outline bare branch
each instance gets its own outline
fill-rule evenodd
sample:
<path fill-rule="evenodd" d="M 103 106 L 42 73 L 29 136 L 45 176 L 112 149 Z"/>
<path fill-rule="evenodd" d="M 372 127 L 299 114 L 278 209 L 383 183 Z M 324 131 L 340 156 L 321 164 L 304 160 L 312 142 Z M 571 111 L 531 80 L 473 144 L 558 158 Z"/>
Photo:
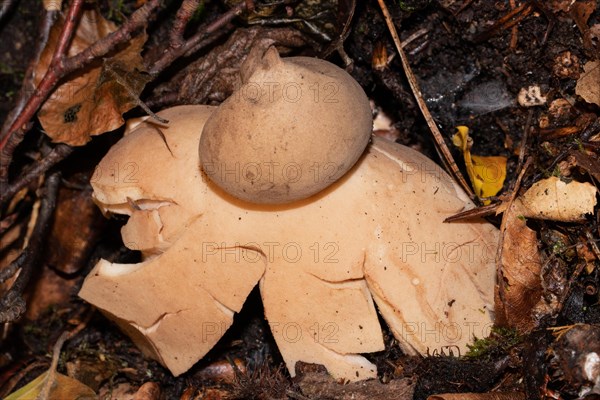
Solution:
<path fill-rule="evenodd" d="M 183 0 L 182 4 L 179 9 L 176 16 L 170 36 L 170 47 L 180 47 L 183 43 L 183 37 L 185 29 L 189 21 L 192 17 L 196 9 L 198 8 L 200 0 Z"/>
<path fill-rule="evenodd" d="M 93 44 L 85 50 L 75 56 L 66 59 L 65 52 L 76 25 L 73 21 L 81 10 L 82 0 L 73 0 L 68 13 L 67 21 L 61 33 L 59 43 L 47 72 L 33 94 L 28 100 L 19 115 L 8 129 L 4 132 L 0 141 L 0 186 L 6 186 L 8 178 L 8 170 L 15 148 L 22 140 L 28 127 L 29 122 L 41 105 L 55 88 L 59 80 L 75 70 L 83 67 L 95 59 L 103 56 L 120 44 L 130 39 L 135 31 L 145 25 L 152 11 L 160 5 L 160 0 L 150 0 L 143 6 L 132 14 L 129 20 L 123 24 L 120 28 Z"/>
<path fill-rule="evenodd" d="M 157 75 L 162 71 L 176 59 L 184 55 L 187 55 L 192 49 L 196 50 L 198 49 L 197 45 L 205 39 L 211 34 L 222 28 L 243 12 L 246 8 L 246 2 L 242 2 L 229 10 L 207 26 L 182 44 L 177 47 L 170 46 L 168 50 L 164 53 L 160 59 L 153 63 L 149 73 L 153 75 Z"/>
<path fill-rule="evenodd" d="M 17 319 L 25 312 L 26 304 L 22 296 L 22 294 L 30 280 L 34 269 L 38 263 L 43 249 L 43 244 L 51 225 L 51 221 L 56 205 L 58 190 L 61 178 L 59 173 L 55 173 L 48 178 L 44 187 L 44 194 L 37 219 L 28 244 L 21 255 L 13 262 L 17 267 L 10 265 L 6 268 L 13 269 L 20 269 L 20 273 L 9 290 L 5 294 L 0 301 L 0 322 L 11 322 Z"/>

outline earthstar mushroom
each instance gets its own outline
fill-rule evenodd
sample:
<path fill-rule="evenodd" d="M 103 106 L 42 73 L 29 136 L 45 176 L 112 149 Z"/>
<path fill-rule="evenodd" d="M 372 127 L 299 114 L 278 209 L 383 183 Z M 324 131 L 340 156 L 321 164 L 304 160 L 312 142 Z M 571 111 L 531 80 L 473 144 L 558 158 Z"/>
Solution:
<path fill-rule="evenodd" d="M 299 192 L 280 192 L 260 204 L 239 199 L 207 176 L 203 147 L 206 124 L 237 110 L 200 106 L 180 106 L 161 111 L 158 115 L 170 121 L 169 127 L 158 127 L 148 120 L 139 124 L 111 149 L 98 166 L 93 185 L 95 199 L 103 211 L 131 215 L 122 232 L 126 246 L 142 250 L 143 262 L 131 265 L 100 261 L 84 282 L 80 296 L 101 310 L 124 330 L 147 355 L 158 360 L 176 375 L 183 373 L 207 353 L 229 328 L 253 287 L 259 284 L 265 315 L 279 349 L 292 377 L 297 361 L 321 364 L 336 378 L 354 381 L 376 377 L 376 366 L 360 355 L 385 349 L 375 304 L 401 346 L 409 355 L 437 351 L 460 353 L 473 338 L 486 336 L 492 324 L 497 229 L 485 221 L 444 224 L 443 219 L 474 205 L 441 168 L 414 150 L 376 137 L 346 174 L 308 198 L 280 204 Z M 126 178 L 105 172 L 133 163 L 136 173 Z M 260 119 L 267 123 L 268 111 Z"/>

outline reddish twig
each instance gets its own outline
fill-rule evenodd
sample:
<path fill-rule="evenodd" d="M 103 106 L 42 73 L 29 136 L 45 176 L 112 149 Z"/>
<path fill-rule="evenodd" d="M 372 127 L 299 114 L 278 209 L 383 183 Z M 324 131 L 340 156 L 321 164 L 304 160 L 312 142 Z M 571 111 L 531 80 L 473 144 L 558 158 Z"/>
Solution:
<path fill-rule="evenodd" d="M 152 11 L 160 6 L 160 0 L 150 0 L 143 6 L 132 14 L 129 20 L 118 29 L 105 37 L 99 40 L 83 51 L 75 56 L 67 58 L 65 54 L 60 55 L 59 51 L 65 51 L 68 46 L 68 40 L 72 35 L 76 24 L 72 22 L 81 10 L 75 9 L 82 4 L 84 0 L 73 0 L 68 13 L 67 21 L 60 36 L 59 44 L 52 59 L 53 61 L 35 91 L 11 126 L 3 135 L 0 141 L 0 186 L 6 186 L 8 177 L 8 170 L 15 148 L 22 140 L 26 131 L 27 124 L 41 105 L 55 88 L 59 80 L 74 71 L 81 68 L 96 59 L 105 55 L 118 45 L 130 39 L 135 31 L 145 25 Z"/>
<path fill-rule="evenodd" d="M 184 41 L 184 37 L 183 39 L 185 29 L 189 21 L 198 7 L 200 0 L 183 0 L 182 4 L 177 12 L 176 17 L 170 35 L 170 47 L 180 47 Z"/>
<path fill-rule="evenodd" d="M 0 148 L 3 156 L 11 158 L 13 149 L 8 143 L 13 135 L 20 129 L 23 130 L 23 126 L 28 123 L 41 104 L 49 94 L 56 84 L 59 79 L 64 76 L 62 63 L 71 39 L 82 11 L 84 0 L 73 0 L 64 25 L 59 38 L 58 44 L 52 57 L 48 70 L 36 89 L 34 93 L 29 99 L 20 114 L 8 129 L 8 132 L 4 133 L 0 142 Z M 9 150 L 9 154 L 6 154 L 6 150 Z M 19 143 L 14 143 L 15 147 Z"/>
<path fill-rule="evenodd" d="M 518 7 L 514 8 L 508 13 L 502 17 L 488 29 L 476 35 L 473 39 L 475 43 L 479 43 L 483 42 L 487 40 L 497 33 L 498 31 L 511 28 L 522 21 L 524 18 L 533 12 L 533 7 L 529 4 L 524 3 Z"/>
<path fill-rule="evenodd" d="M 49 67 L 49 71 L 54 66 L 59 64 L 64 58 L 68 51 L 69 46 L 74 35 L 83 9 L 84 0 L 73 0 L 69 9 L 55 50 Z"/>
<path fill-rule="evenodd" d="M 51 225 L 51 221 L 56 205 L 58 190 L 61 179 L 60 174 L 56 173 L 48 177 L 44 189 L 44 194 L 41 204 L 39 214 L 27 246 L 19 257 L 12 263 L 7 268 L 12 271 L 20 270 L 20 273 L 10 288 L 4 295 L 0 301 L 0 322 L 12 322 L 21 316 L 26 309 L 26 305 L 24 300 L 22 294 L 30 280 L 34 269 L 40 258 L 44 243 Z M 16 267 L 11 265 L 16 263 Z"/>
<path fill-rule="evenodd" d="M 152 75 L 157 75 L 162 71 L 176 59 L 180 57 L 188 54 L 197 49 L 197 45 L 205 39 L 209 35 L 215 32 L 225 26 L 246 9 L 246 2 L 242 2 L 229 10 L 190 38 L 176 47 L 171 43 L 169 47 L 163 54 L 160 59 L 152 63 L 152 66 L 148 72 Z M 171 39 L 172 41 L 175 34 L 172 32 Z"/>

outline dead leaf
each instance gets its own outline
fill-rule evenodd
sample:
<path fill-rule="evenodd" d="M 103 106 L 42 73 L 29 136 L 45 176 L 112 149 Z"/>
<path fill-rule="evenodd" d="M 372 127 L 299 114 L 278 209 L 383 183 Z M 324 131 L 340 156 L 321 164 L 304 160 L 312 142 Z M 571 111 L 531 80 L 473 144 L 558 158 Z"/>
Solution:
<path fill-rule="evenodd" d="M 86 144 L 93 136 L 116 129 L 124 123 L 122 114 L 139 104 L 138 97 L 145 85 L 150 79 L 149 75 L 143 73 L 143 60 L 140 54 L 146 39 L 145 33 L 130 40 L 127 45 L 120 48 L 105 58 L 104 62 L 92 63 L 80 72 L 71 76 L 54 91 L 38 113 L 38 117 L 45 131 L 54 141 L 76 146 Z M 98 40 L 116 30 L 116 25 L 105 19 L 95 10 L 89 10 L 84 12 L 68 52 L 69 57 L 76 55 Z M 48 68 L 64 22 L 62 18 L 52 28 L 47 45 L 42 54 L 34 74 L 35 84 L 39 84 Z"/>
<path fill-rule="evenodd" d="M 576 86 L 576 94 L 582 97 L 586 102 L 595 104 L 600 106 L 600 61 L 589 61 L 584 66 L 584 72 L 578 80 Z"/>
<path fill-rule="evenodd" d="M 586 33 L 583 38 L 584 48 L 590 49 L 591 54 L 596 54 L 596 58 L 598 53 L 598 49 L 600 41 L 600 23 L 592 25 Z"/>
<path fill-rule="evenodd" d="M 521 215 L 525 217 L 548 220 L 568 222 L 579 221 L 585 218 L 585 214 L 593 213 L 594 207 L 596 203 L 596 188 L 590 183 L 582 183 L 575 181 L 567 183 L 556 177 L 551 177 L 534 183 L 529 190 L 515 201 Z"/>
<path fill-rule="evenodd" d="M 117 372 L 117 366 L 103 360 L 93 357 L 88 358 L 84 357 L 78 357 L 77 359 L 65 363 L 66 371 L 67 375 L 90 387 L 92 390 L 96 391 L 100 390 L 102 384 L 110 380 L 111 376 L 114 376 Z"/>
<path fill-rule="evenodd" d="M 81 400 L 88 399 L 92 400 L 97 398 L 93 390 L 75 379 L 69 377 L 58 373 L 54 373 L 55 380 L 48 396 L 47 400 L 61 400 L 68 399 Z M 5 400 L 36 400 L 44 386 L 49 372 L 46 371 L 23 387 L 9 395 Z"/>
<path fill-rule="evenodd" d="M 572 5 L 572 0 L 548 0 L 545 4 L 546 7 L 551 11 L 555 13 L 562 12 L 568 12 L 570 9 Z"/>
<path fill-rule="evenodd" d="M 64 275 L 71 276 L 84 267 L 91 253 L 102 236 L 103 228 L 105 221 L 93 201 L 88 191 L 63 187 L 59 189 L 56 209 L 43 257 L 44 262 L 36 276 L 30 282 L 27 294 L 27 306 L 26 316 L 31 320 L 36 320 L 53 305 L 68 303 L 73 289 L 77 283 L 75 279 L 67 279 Z"/>
<path fill-rule="evenodd" d="M 506 175 L 506 165 L 507 161 L 506 157 L 500 156 L 494 156 L 488 157 L 471 155 L 470 150 L 472 145 L 472 141 L 468 134 L 469 130 L 466 126 L 457 126 L 458 131 L 452 138 L 454 145 L 458 147 L 463 154 L 465 164 L 474 192 L 478 197 L 482 198 L 494 196 L 502 189 Z M 489 199 L 482 202 L 486 205 L 490 203 Z"/>
<path fill-rule="evenodd" d="M 575 158 L 577 165 L 585 170 L 597 180 L 600 181 L 600 159 L 596 156 L 589 155 L 581 151 L 572 150 L 568 153 Z"/>
<path fill-rule="evenodd" d="M 499 276 L 496 293 L 496 324 L 500 326 L 507 326 L 516 328 L 520 332 L 525 333 L 531 331 L 536 324 L 531 312 L 541 299 L 542 290 L 540 274 L 542 266 L 537 244 L 536 232 L 527 227 L 525 220 L 521 215 L 519 205 L 515 202 L 506 210 L 503 218 L 502 245 L 499 263 Z"/>
<path fill-rule="evenodd" d="M 595 0 L 579 0 L 581 1 L 571 2 L 572 4 L 569 9 L 569 12 L 582 34 L 585 34 L 586 30 L 589 29 L 587 23 L 590 17 L 596 9 L 597 5 Z"/>
<path fill-rule="evenodd" d="M 98 399 L 109 399 L 130 400 L 134 400 L 134 397 L 137 392 L 137 390 L 131 383 L 127 382 L 115 384 L 111 385 L 107 384 L 101 387 L 98 394 Z"/>
<path fill-rule="evenodd" d="M 56 209 L 45 256 L 45 262 L 54 269 L 68 275 L 74 274 L 84 267 L 87 260 L 97 243 L 101 238 L 105 221 L 91 197 L 88 191 L 63 187 L 59 189 Z M 88 177 L 81 177 L 82 181 Z M 77 210 L 76 214 L 72 210 Z"/>
<path fill-rule="evenodd" d="M 594 55 L 597 55 L 597 50 L 594 49 L 594 44 L 592 38 L 592 34 L 588 25 L 588 21 L 590 17 L 597 9 L 597 0 L 580 0 L 575 2 L 571 2 L 572 6 L 570 6 L 569 13 L 579 29 L 582 35 L 584 49 L 595 59 Z"/>

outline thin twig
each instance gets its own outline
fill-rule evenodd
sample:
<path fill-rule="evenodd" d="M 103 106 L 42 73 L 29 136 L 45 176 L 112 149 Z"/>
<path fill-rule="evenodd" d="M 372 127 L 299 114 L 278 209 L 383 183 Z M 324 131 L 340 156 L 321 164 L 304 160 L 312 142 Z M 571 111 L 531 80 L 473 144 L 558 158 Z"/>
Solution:
<path fill-rule="evenodd" d="M 530 109 L 526 121 L 524 130 L 519 149 L 519 155 L 518 159 L 517 170 L 521 170 L 523 166 L 525 158 L 527 151 L 527 144 L 529 136 L 529 131 L 531 127 L 531 124 L 533 116 L 533 110 Z"/>
<path fill-rule="evenodd" d="M 192 49 L 197 49 L 196 45 L 205 39 L 211 34 L 222 28 L 243 12 L 246 8 L 246 2 L 241 2 L 229 10 L 214 21 L 209 24 L 183 43 L 176 47 L 170 46 L 163 54 L 160 59 L 152 63 L 152 66 L 148 72 L 152 75 L 157 75 L 161 72 L 176 59 L 190 53 Z"/>
<path fill-rule="evenodd" d="M 511 33 L 510 48 L 511 50 L 515 50 L 517 46 L 518 42 L 518 25 L 514 25 L 512 28 Z M 510 0 L 509 2 L 511 9 L 517 8 L 516 7 L 516 5 L 515 0 Z"/>
<path fill-rule="evenodd" d="M 33 94 L 29 98 L 21 111 L 6 132 L 3 131 L 0 140 L 0 186 L 6 187 L 8 180 L 8 168 L 12 160 L 12 156 L 19 143 L 23 140 L 25 133 L 29 128 L 30 121 L 34 114 L 46 98 L 54 88 L 61 76 L 62 61 L 65 56 L 82 12 L 82 8 L 85 0 L 73 0 L 69 8 L 65 22 L 60 34 L 57 46 L 52 57 L 51 62 L 45 75 Z"/>
<path fill-rule="evenodd" d="M 497 32 L 502 29 L 507 29 L 511 28 L 520 22 L 533 11 L 532 5 L 523 3 L 518 7 L 513 9 L 508 13 L 502 17 L 497 21 L 489 28 L 482 32 L 476 35 L 473 39 L 475 43 L 480 43 L 485 41 L 492 37 Z"/>
<path fill-rule="evenodd" d="M 0 236 L 2 235 L 9 229 L 13 226 L 17 219 L 18 215 L 17 213 L 13 213 L 9 215 L 0 220 Z"/>
<path fill-rule="evenodd" d="M 25 312 L 26 306 L 22 294 L 30 280 L 34 269 L 40 258 L 44 243 L 51 225 L 51 221 L 56 204 L 58 190 L 61 178 L 59 173 L 55 173 L 48 178 L 44 187 L 44 191 L 39 213 L 27 247 L 23 250 L 25 256 L 20 255 L 14 262 L 20 263 L 20 273 L 9 290 L 4 295 L 0 301 L 0 323 L 5 322 L 11 322 L 17 319 Z"/>
<path fill-rule="evenodd" d="M 480 218 L 491 215 L 495 214 L 501 203 L 494 203 L 491 204 L 471 209 L 458 213 L 446 218 L 443 222 L 447 223 L 467 220 L 474 218 Z"/>
<path fill-rule="evenodd" d="M 6 281 L 14 275 L 23 265 L 27 258 L 27 254 L 24 250 L 21 254 L 6 267 L 0 270 L 0 284 Z"/>
<path fill-rule="evenodd" d="M 176 15 L 170 35 L 170 46 L 174 47 L 178 47 L 183 44 L 184 38 L 183 38 L 185 29 L 189 21 L 192 17 L 195 11 L 199 7 L 200 0 L 183 0 L 183 1 Z"/>
<path fill-rule="evenodd" d="M 168 124 L 169 121 L 159 116 L 150 109 L 139 97 L 139 96 L 128 81 L 122 77 L 120 73 L 114 70 L 110 63 L 106 62 L 104 64 L 104 72 L 105 72 L 126 91 L 130 98 L 134 101 L 136 105 L 140 107 L 149 115 L 154 119 L 163 124 Z"/>
<path fill-rule="evenodd" d="M 51 390 L 56 378 L 56 371 L 58 364 L 60 356 L 61 350 L 65 342 L 65 341 L 69 339 L 70 335 L 68 331 L 64 331 L 57 340 L 53 347 L 52 360 L 51 365 L 46 376 L 44 380 L 44 384 L 37 397 L 36 400 L 44 400 L 49 399 Z"/>
<path fill-rule="evenodd" d="M 194 40 L 194 44 L 189 46 L 184 56 L 189 56 L 196 53 L 201 49 L 205 48 L 216 42 L 222 38 L 227 37 L 230 32 L 236 28 L 228 23 L 216 30 L 210 35 L 204 35 L 205 37 L 200 40 Z"/>
<path fill-rule="evenodd" d="M 432 133 L 442 155 L 442 160 L 447 168 L 472 200 L 475 201 L 475 197 L 471 188 L 466 181 L 455 162 L 447 146 L 443 137 L 431 115 L 423 98 L 419 87 L 402 46 L 400 39 L 390 14 L 383 0 L 378 0 L 381 9 L 388 27 L 400 56 L 401 61 L 409 83 L 421 112 L 425 119 Z"/>
<path fill-rule="evenodd" d="M 16 146 L 21 142 L 25 134 L 28 123 L 41 105 L 55 88 L 60 79 L 74 71 L 83 67 L 92 61 L 105 55 L 118 45 L 127 41 L 132 37 L 133 33 L 146 24 L 151 12 L 160 5 L 160 0 L 148 0 L 144 5 L 133 13 L 130 18 L 120 28 L 99 40 L 80 53 L 67 59 L 63 53 L 62 57 L 57 56 L 59 50 L 65 50 L 66 39 L 70 36 L 65 29 L 74 29 L 74 25 L 67 21 L 60 36 L 61 39 L 53 57 L 55 64 L 51 64 L 35 91 L 8 130 L 4 132 L 0 141 L 0 186 L 6 186 L 8 177 L 8 169 Z M 84 0 L 73 0 L 68 15 L 75 16 L 78 10 L 71 10 L 77 6 Z"/>
<path fill-rule="evenodd" d="M 61 32 L 59 37 L 58 42 L 51 60 L 49 69 L 54 65 L 56 65 L 60 63 L 66 55 L 82 13 L 85 0 L 73 0 L 70 6 Z"/>
<path fill-rule="evenodd" d="M 64 144 L 59 144 L 42 159 L 33 163 L 25 172 L 22 172 L 15 182 L 11 183 L 7 190 L 0 194 L 0 209 L 6 205 L 13 197 L 18 192 L 65 158 L 73 152 L 73 148 Z"/>

